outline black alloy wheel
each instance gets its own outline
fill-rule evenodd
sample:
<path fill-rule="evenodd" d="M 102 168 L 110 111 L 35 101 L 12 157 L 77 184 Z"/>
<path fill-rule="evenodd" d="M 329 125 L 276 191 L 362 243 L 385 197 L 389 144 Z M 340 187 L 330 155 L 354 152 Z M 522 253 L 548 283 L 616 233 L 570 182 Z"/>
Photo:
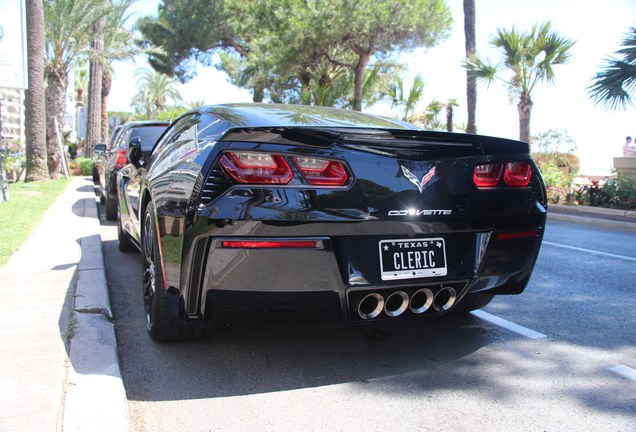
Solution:
<path fill-rule="evenodd" d="M 142 230 L 141 245 L 143 264 L 143 273 L 142 277 L 143 285 L 144 306 L 148 333 L 153 340 L 160 342 L 171 342 L 198 339 L 209 335 L 214 325 L 214 320 L 188 322 L 172 317 L 169 310 L 168 301 L 168 296 L 164 279 L 163 270 L 159 249 L 159 241 L 154 202 L 150 201 L 145 209 Z"/>

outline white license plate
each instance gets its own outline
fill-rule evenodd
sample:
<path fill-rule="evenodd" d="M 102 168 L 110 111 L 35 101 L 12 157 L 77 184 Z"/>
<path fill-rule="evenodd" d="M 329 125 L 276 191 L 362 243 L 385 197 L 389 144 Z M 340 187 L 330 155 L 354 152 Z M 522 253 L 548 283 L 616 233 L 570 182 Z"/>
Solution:
<path fill-rule="evenodd" d="M 425 239 L 409 239 L 383 240 L 379 242 L 379 246 L 381 273 L 381 280 L 389 280 L 444 276 L 447 275 L 447 268 L 445 250 L 445 243 L 443 238 L 429 238 Z"/>

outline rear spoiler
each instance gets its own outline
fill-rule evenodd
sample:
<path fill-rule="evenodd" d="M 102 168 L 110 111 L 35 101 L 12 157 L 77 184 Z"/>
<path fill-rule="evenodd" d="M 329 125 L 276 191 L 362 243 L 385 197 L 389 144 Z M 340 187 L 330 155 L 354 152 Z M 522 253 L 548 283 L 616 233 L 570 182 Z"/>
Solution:
<path fill-rule="evenodd" d="M 229 130 L 219 141 L 271 143 L 315 147 L 329 148 L 337 145 L 358 150 L 401 157 L 407 157 L 423 153 L 428 155 L 437 154 L 448 156 L 469 156 L 511 154 L 529 154 L 529 146 L 526 142 L 480 135 L 406 129 L 345 128 L 317 126 L 315 127 L 277 127 L 235 128 Z"/>

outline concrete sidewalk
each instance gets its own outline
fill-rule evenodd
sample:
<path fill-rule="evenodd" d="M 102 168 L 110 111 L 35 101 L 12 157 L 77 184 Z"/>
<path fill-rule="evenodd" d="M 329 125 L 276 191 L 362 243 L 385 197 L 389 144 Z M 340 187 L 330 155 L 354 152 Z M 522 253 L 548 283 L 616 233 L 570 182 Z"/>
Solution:
<path fill-rule="evenodd" d="M 0 361 L 0 402 L 3 408 L 0 412 L 0 431 L 129 431 L 127 403 L 119 369 L 114 329 L 112 322 L 99 232 L 100 228 L 93 185 L 89 178 L 74 178 L 69 186 L 48 211 L 32 235 L 0 270 L 0 324 L 4 330 L 0 335 L 3 351 Z"/>

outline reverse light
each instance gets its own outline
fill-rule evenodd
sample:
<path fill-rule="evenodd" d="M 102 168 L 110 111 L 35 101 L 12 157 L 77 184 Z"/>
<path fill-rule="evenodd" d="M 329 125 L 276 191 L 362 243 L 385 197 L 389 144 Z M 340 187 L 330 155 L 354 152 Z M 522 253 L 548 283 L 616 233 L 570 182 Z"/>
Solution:
<path fill-rule="evenodd" d="M 297 156 L 292 158 L 295 164 L 312 186 L 313 185 L 342 186 L 347 182 L 348 176 L 345 168 L 343 164 L 339 162 L 319 158 L 309 157 L 301 157 Z"/>
<path fill-rule="evenodd" d="M 501 172 L 502 166 L 501 164 L 484 164 L 475 166 L 473 177 L 474 184 L 479 188 L 485 188 L 494 187 L 498 184 Z"/>
<path fill-rule="evenodd" d="M 506 164 L 504 174 L 504 181 L 506 185 L 513 187 L 527 187 L 530 181 L 532 174 L 532 168 L 528 162 L 512 162 Z"/>
<path fill-rule="evenodd" d="M 221 157 L 220 162 L 230 175 L 239 183 L 282 184 L 287 184 L 293 178 L 293 173 L 289 165 L 282 156 L 258 152 L 227 152 Z"/>

